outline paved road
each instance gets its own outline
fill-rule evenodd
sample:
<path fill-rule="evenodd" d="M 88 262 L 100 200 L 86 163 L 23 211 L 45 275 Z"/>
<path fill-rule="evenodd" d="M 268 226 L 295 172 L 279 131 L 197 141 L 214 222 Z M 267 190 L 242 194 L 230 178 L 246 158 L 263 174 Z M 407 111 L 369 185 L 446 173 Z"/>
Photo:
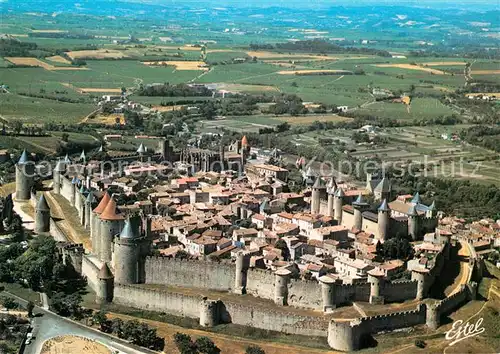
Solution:
<path fill-rule="evenodd" d="M 25 347 L 24 354 L 39 354 L 45 341 L 56 336 L 69 335 L 74 335 L 88 338 L 100 343 L 110 348 L 114 353 L 125 354 L 157 353 L 149 350 L 140 348 L 98 331 L 87 327 L 55 314 L 40 307 L 35 307 L 34 313 L 43 315 L 33 318 L 33 335 L 34 339 L 30 344 Z M 7 292 L 10 297 L 16 298 L 18 302 L 25 305 L 27 301 Z"/>

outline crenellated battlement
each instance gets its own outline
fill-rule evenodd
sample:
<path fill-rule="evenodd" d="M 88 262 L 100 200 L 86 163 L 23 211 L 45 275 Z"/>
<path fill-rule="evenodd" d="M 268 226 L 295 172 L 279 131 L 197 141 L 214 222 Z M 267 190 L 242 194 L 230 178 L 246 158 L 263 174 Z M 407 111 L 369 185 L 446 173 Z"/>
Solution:
<path fill-rule="evenodd" d="M 362 324 L 363 323 L 380 320 L 389 319 L 389 320 L 396 317 L 408 315 L 416 315 L 421 314 L 424 310 L 425 312 L 425 305 L 423 304 L 419 304 L 415 310 L 410 310 L 406 311 L 396 312 L 386 314 L 363 317 L 359 318 Z"/>

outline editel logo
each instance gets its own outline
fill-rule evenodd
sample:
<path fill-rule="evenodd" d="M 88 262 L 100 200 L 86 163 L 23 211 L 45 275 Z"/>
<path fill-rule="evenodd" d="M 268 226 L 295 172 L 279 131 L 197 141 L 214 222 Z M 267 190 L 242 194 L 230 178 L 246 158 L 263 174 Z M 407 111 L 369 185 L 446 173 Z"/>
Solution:
<path fill-rule="evenodd" d="M 483 318 L 479 318 L 475 324 L 470 324 L 467 322 L 463 325 L 463 321 L 459 320 L 454 322 L 451 329 L 446 332 L 445 339 L 453 341 L 448 345 L 451 346 L 465 339 L 475 336 L 484 332 L 485 328 L 480 326 L 483 322 Z"/>

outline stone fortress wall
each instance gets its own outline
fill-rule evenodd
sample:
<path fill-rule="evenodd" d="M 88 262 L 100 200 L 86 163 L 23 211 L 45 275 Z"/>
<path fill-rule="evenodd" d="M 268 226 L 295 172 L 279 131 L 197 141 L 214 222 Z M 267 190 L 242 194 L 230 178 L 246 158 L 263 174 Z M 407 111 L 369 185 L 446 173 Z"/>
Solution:
<path fill-rule="evenodd" d="M 222 291 L 230 291 L 234 288 L 235 270 L 235 265 L 213 262 L 208 262 L 193 260 L 181 260 L 172 258 L 154 257 L 148 257 L 145 264 L 146 274 L 146 283 L 199 288 L 210 289 Z"/>
<path fill-rule="evenodd" d="M 146 284 L 157 284 L 167 286 L 177 286 L 220 291 L 236 292 L 236 280 L 237 266 L 233 263 L 222 263 L 199 260 L 184 260 L 162 257 L 147 257 L 146 262 Z M 287 283 L 288 292 L 287 297 L 287 304 L 292 306 L 317 310 L 323 309 L 324 303 L 321 287 L 321 282 L 314 280 L 294 279 L 288 276 Z M 243 286 L 246 294 L 270 300 L 275 299 L 276 289 L 276 274 L 269 270 L 255 269 L 243 270 L 245 280 Z M 367 282 L 355 284 L 332 284 L 333 303 L 335 307 L 348 304 L 354 301 L 362 301 L 366 302 L 370 301 L 371 284 Z M 386 282 L 379 295 L 385 297 L 386 302 L 403 301 L 417 298 L 418 281 L 406 281 Z"/>
<path fill-rule="evenodd" d="M 124 305 L 151 311 L 164 312 L 180 316 L 184 316 L 197 319 L 211 318 L 210 324 L 215 325 L 223 323 L 230 323 L 286 333 L 327 337 L 328 319 L 316 316 L 308 316 L 287 311 L 286 308 L 274 310 L 269 308 L 256 306 L 250 303 L 233 302 L 229 300 L 208 300 L 197 294 L 186 294 L 172 290 L 154 289 L 138 285 L 115 284 L 114 301 Z M 213 301 L 214 307 L 207 308 L 205 301 Z"/>

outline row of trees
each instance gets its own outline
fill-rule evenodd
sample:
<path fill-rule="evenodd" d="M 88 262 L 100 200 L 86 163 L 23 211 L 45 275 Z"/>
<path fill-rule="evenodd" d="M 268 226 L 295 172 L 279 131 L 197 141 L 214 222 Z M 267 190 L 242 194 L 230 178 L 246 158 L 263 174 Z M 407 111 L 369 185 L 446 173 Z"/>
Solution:
<path fill-rule="evenodd" d="M 176 84 L 165 83 L 161 85 L 141 85 L 137 91 L 137 94 L 141 96 L 153 96 L 176 97 L 184 97 L 207 96 L 212 96 L 212 91 L 204 86 L 190 86 L 184 83 Z"/>
<path fill-rule="evenodd" d="M 165 344 L 165 340 L 157 335 L 156 329 L 151 327 L 144 323 L 136 320 L 124 321 L 118 318 L 113 319 L 109 319 L 104 311 L 97 311 L 91 318 L 91 322 L 99 326 L 99 330 L 103 332 L 116 335 L 119 338 L 129 341 L 134 344 L 157 351 L 163 351 Z"/>
<path fill-rule="evenodd" d="M 477 125 L 461 131 L 459 135 L 462 140 L 466 141 L 471 144 L 481 146 L 488 149 L 498 152 L 500 152 L 500 126 Z"/>
<path fill-rule="evenodd" d="M 344 47 L 327 41 L 322 39 L 314 39 L 308 40 L 290 42 L 278 43 L 274 45 L 270 44 L 250 44 L 250 48 L 253 50 L 274 50 L 292 52 L 323 53 L 321 54 L 332 53 L 355 53 L 372 54 L 387 57 L 391 57 L 390 53 L 386 51 L 363 47 L 359 48 L 355 47 Z"/>

